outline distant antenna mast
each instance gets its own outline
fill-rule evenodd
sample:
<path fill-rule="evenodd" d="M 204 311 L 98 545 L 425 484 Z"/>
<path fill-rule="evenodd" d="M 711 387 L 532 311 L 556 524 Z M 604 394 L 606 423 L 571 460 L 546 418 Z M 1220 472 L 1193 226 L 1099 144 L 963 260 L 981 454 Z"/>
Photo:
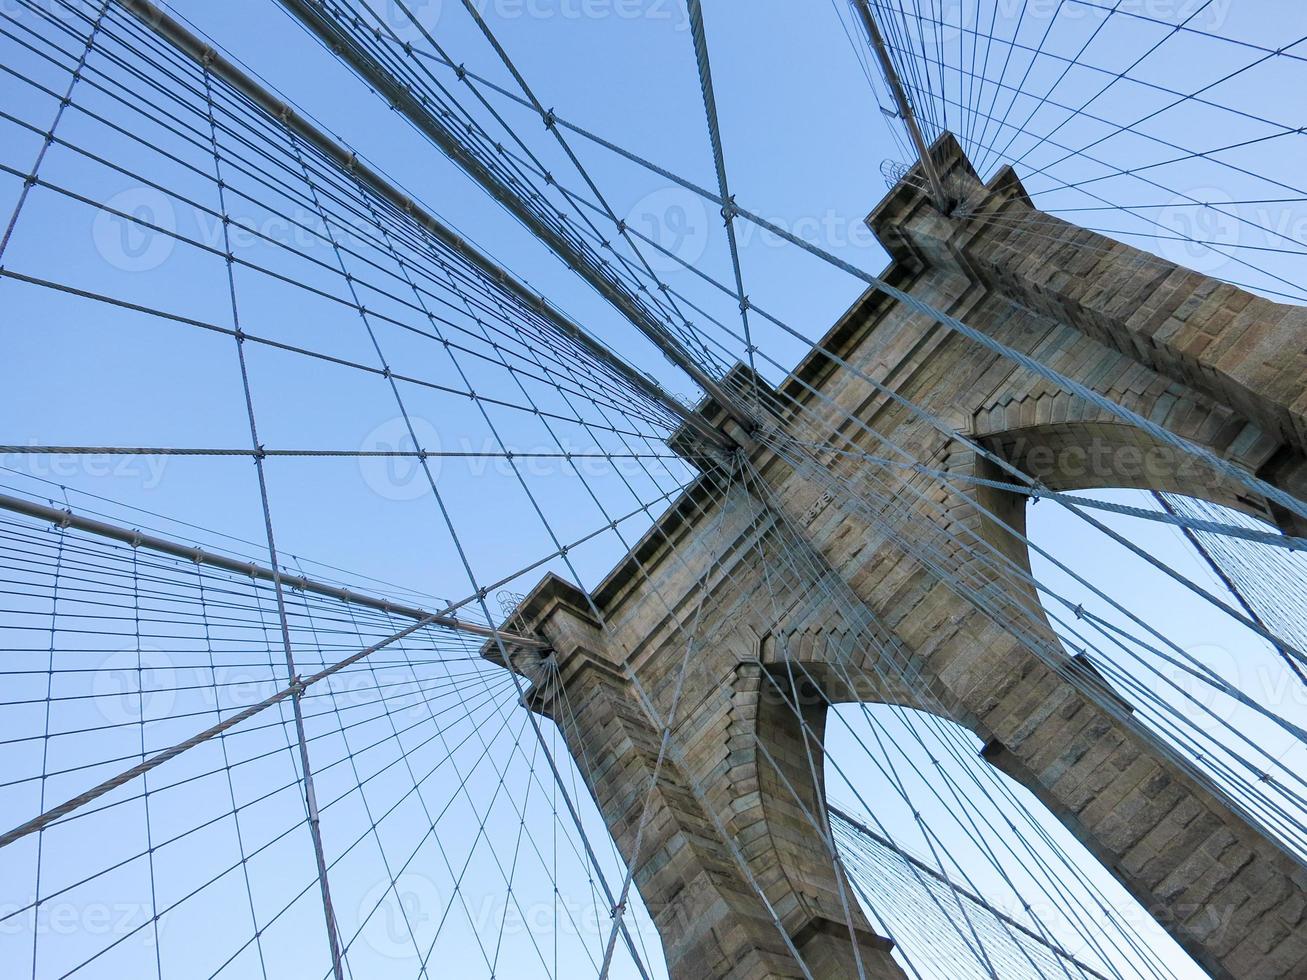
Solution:
<path fill-rule="evenodd" d="M 916 151 L 926 178 L 931 199 L 941 214 L 949 211 L 949 202 L 939 173 L 934 160 L 930 153 L 898 74 L 894 66 L 869 4 L 868 0 L 854 0 L 854 6 L 858 12 L 897 106 L 898 113 L 903 120 Z"/>

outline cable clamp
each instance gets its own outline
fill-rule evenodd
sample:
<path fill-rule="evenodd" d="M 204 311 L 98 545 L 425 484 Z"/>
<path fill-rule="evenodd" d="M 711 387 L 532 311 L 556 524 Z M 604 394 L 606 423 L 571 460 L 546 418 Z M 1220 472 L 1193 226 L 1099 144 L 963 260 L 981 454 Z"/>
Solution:
<path fill-rule="evenodd" d="M 306 687 L 300 675 L 296 674 L 291 680 L 291 682 L 288 686 L 288 690 L 293 698 L 300 698 L 306 689 Z"/>
<path fill-rule="evenodd" d="M 731 195 L 726 201 L 720 210 L 721 215 L 726 223 L 730 223 L 740 212 L 736 204 L 734 195 Z"/>
<path fill-rule="evenodd" d="M 546 129 L 555 129 L 557 118 L 553 109 L 551 108 L 543 113 L 543 119 Z"/>
<path fill-rule="evenodd" d="M 466 80 L 467 76 L 467 71 L 464 64 L 459 64 L 455 69 L 456 77 L 460 80 Z"/>
<path fill-rule="evenodd" d="M 1078 604 L 1073 611 L 1077 619 L 1084 619 L 1084 611 L 1083 604 Z"/>

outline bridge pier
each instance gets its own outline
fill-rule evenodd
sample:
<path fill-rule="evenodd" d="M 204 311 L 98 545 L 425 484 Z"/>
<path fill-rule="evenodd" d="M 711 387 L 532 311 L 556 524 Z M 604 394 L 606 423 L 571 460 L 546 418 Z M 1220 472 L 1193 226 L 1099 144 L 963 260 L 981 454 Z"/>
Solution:
<path fill-rule="evenodd" d="M 812 751 L 820 774 L 821 750 L 811 743 L 805 748 L 803 728 L 786 701 L 772 692 L 758 664 L 739 664 L 677 729 L 675 750 L 658 768 L 657 787 L 650 793 L 663 730 L 645 710 L 581 592 L 551 575 L 520 605 L 513 618 L 552 642 L 557 673 L 552 681 L 534 686 L 530 706 L 557 721 L 624 858 L 635 865 L 635 883 L 662 937 L 672 978 L 790 978 L 803 976 L 785 941 L 787 937 L 815 980 L 858 976 L 841 892 L 843 888 L 867 980 L 905 976 L 889 954 L 892 946 L 869 927 L 844 876 L 833 868 L 812 818 L 824 819 L 824 795 L 812 781 L 807 752 Z M 805 719 L 819 739 L 825 712 L 809 706 Z M 723 845 L 719 827 L 728 834 L 735 848 Z"/>
<path fill-rule="evenodd" d="M 882 700 L 940 714 L 982 739 L 985 759 L 1039 798 L 1213 976 L 1273 980 L 1307 975 L 1307 869 L 1169 754 L 1093 668 L 1063 651 L 1032 588 L 1007 570 L 1028 571 L 1024 497 L 966 482 L 966 476 L 1006 477 L 995 464 L 892 402 L 858 372 L 896 391 L 1052 489 L 1138 487 L 1198 495 L 1297 529 L 1299 521 L 1079 398 L 870 290 L 821 342 L 855 371 L 815 349 L 780 388 L 778 427 L 806 442 L 851 451 L 818 453 L 816 474 L 760 447 L 751 452 L 752 489 L 707 471 L 589 597 L 551 575 L 520 606 L 510 625 L 551 643 L 557 673 L 535 688 L 533 706 L 557 720 L 657 924 L 674 977 L 791 977 L 801 975 L 788 939 L 814 976 L 855 976 L 849 921 L 868 977 L 901 976 L 888 941 L 875 935 L 824 845 L 821 745 L 828 703 Z M 884 278 L 1301 498 L 1307 481 L 1307 317 L 1034 212 L 1010 171 L 982 186 L 949 137 L 934 149 L 947 182 L 963 191 L 963 209 L 945 219 L 907 182 L 894 189 L 869 220 L 895 259 Z M 856 454 L 888 456 L 885 439 L 949 478 L 876 466 Z M 650 793 L 664 720 L 676 701 L 681 662 L 688 662 L 667 758 Z M 915 509 L 917 520 L 884 527 L 876 499 Z M 783 694 L 792 676 L 799 702 L 803 721 Z M 725 416 L 711 401 L 700 410 L 715 425 Z M 830 479 L 868 493 L 832 491 Z"/>

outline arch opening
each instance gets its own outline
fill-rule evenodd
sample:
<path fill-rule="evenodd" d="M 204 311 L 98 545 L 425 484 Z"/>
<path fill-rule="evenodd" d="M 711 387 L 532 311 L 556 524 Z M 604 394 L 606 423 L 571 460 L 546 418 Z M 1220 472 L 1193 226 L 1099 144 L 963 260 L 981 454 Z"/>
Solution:
<path fill-rule="evenodd" d="M 1062 644 L 1090 662 L 1107 685 L 1131 708 L 1131 715 L 1199 771 L 1265 834 L 1301 861 L 1307 855 L 1301 774 L 1307 770 L 1307 748 L 1299 734 L 1307 724 L 1307 687 L 1293 652 L 1301 647 L 1307 598 L 1307 556 L 1264 544 L 1108 513 L 1095 515 L 1144 554 L 1134 553 L 1060 506 L 1039 503 L 1027 505 L 1027 536 L 1046 553 L 1030 555 L 1032 573 L 1044 587 L 1039 600 Z M 1239 509 L 1168 494 L 1119 489 L 1092 491 L 1093 498 L 1180 517 L 1202 517 L 1233 526 L 1274 532 L 1274 527 Z M 1222 609 L 1152 563 L 1174 570 L 1227 607 Z M 1280 577 L 1254 593 L 1240 586 L 1269 573 Z M 1282 647 L 1237 618 L 1235 613 L 1284 641 Z"/>
<path fill-rule="evenodd" d="M 826 724 L 825 789 L 831 832 L 854 895 L 872 926 L 895 943 L 894 956 L 908 975 L 926 978 L 1099 976 L 1199 978 L 1207 975 L 1034 794 L 986 759 L 986 744 L 962 725 L 921 710 L 882 703 L 848 703 L 831 707 Z"/>

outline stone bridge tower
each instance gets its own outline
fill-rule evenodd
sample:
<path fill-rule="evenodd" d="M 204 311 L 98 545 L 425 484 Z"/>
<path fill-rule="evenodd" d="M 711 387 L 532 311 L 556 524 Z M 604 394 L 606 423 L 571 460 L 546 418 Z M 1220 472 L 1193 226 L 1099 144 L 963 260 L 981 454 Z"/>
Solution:
<path fill-rule="evenodd" d="M 1122 710 L 1107 710 L 1097 672 L 1061 651 L 1032 592 L 950 543 L 968 535 L 1027 570 L 1025 543 L 973 504 L 1023 532 L 1025 497 L 941 480 L 938 472 L 1003 477 L 993 462 L 902 408 L 879 385 L 898 392 L 1053 489 L 1136 487 L 1192 494 L 1254 513 L 1301 533 L 1292 518 L 1208 475 L 1108 414 L 874 291 L 866 292 L 785 382 L 776 401 L 785 428 L 813 442 L 886 455 L 880 438 L 906 448 L 935 473 L 878 469 L 876 485 L 919 510 L 920 548 L 933 547 L 934 568 L 885 532 L 872 507 L 850 505 L 814 467 L 848 482 L 865 479 L 866 460 L 834 453 L 802 467 L 761 446 L 750 450 L 753 479 L 722 493 L 723 473 L 705 471 L 590 597 L 550 575 L 520 604 L 513 623 L 550 641 L 557 670 L 533 690 L 533 709 L 552 715 L 564 690 L 580 724 L 564 730 L 617 844 L 635 870 L 635 879 L 661 933 L 672 977 L 799 977 L 791 943 L 815 977 L 855 976 L 842 876 L 829 859 L 816 822 L 824 817 L 820 746 L 828 704 L 858 700 L 896 702 L 942 714 L 983 739 L 985 759 L 1031 790 L 1214 977 L 1307 977 L 1307 870 L 1183 770 Z M 1010 169 L 983 185 L 947 135 L 933 150 L 961 204 L 945 217 L 909 179 L 893 189 L 868 219 L 893 259 L 883 278 L 1303 499 L 1307 491 L 1307 311 L 1270 302 L 1036 211 Z M 902 976 L 888 949 L 847 898 L 867 977 Z M 949 575 L 978 583 L 1010 608 L 1037 611 L 1019 630 L 964 598 Z M 766 536 L 789 536 L 808 560 L 787 570 L 758 558 Z M 656 790 L 649 796 L 665 718 L 679 704 Z M 1073 668 L 1060 673 L 1030 650 L 1044 643 Z M 725 416 L 710 402 L 700 410 L 717 425 Z"/>

